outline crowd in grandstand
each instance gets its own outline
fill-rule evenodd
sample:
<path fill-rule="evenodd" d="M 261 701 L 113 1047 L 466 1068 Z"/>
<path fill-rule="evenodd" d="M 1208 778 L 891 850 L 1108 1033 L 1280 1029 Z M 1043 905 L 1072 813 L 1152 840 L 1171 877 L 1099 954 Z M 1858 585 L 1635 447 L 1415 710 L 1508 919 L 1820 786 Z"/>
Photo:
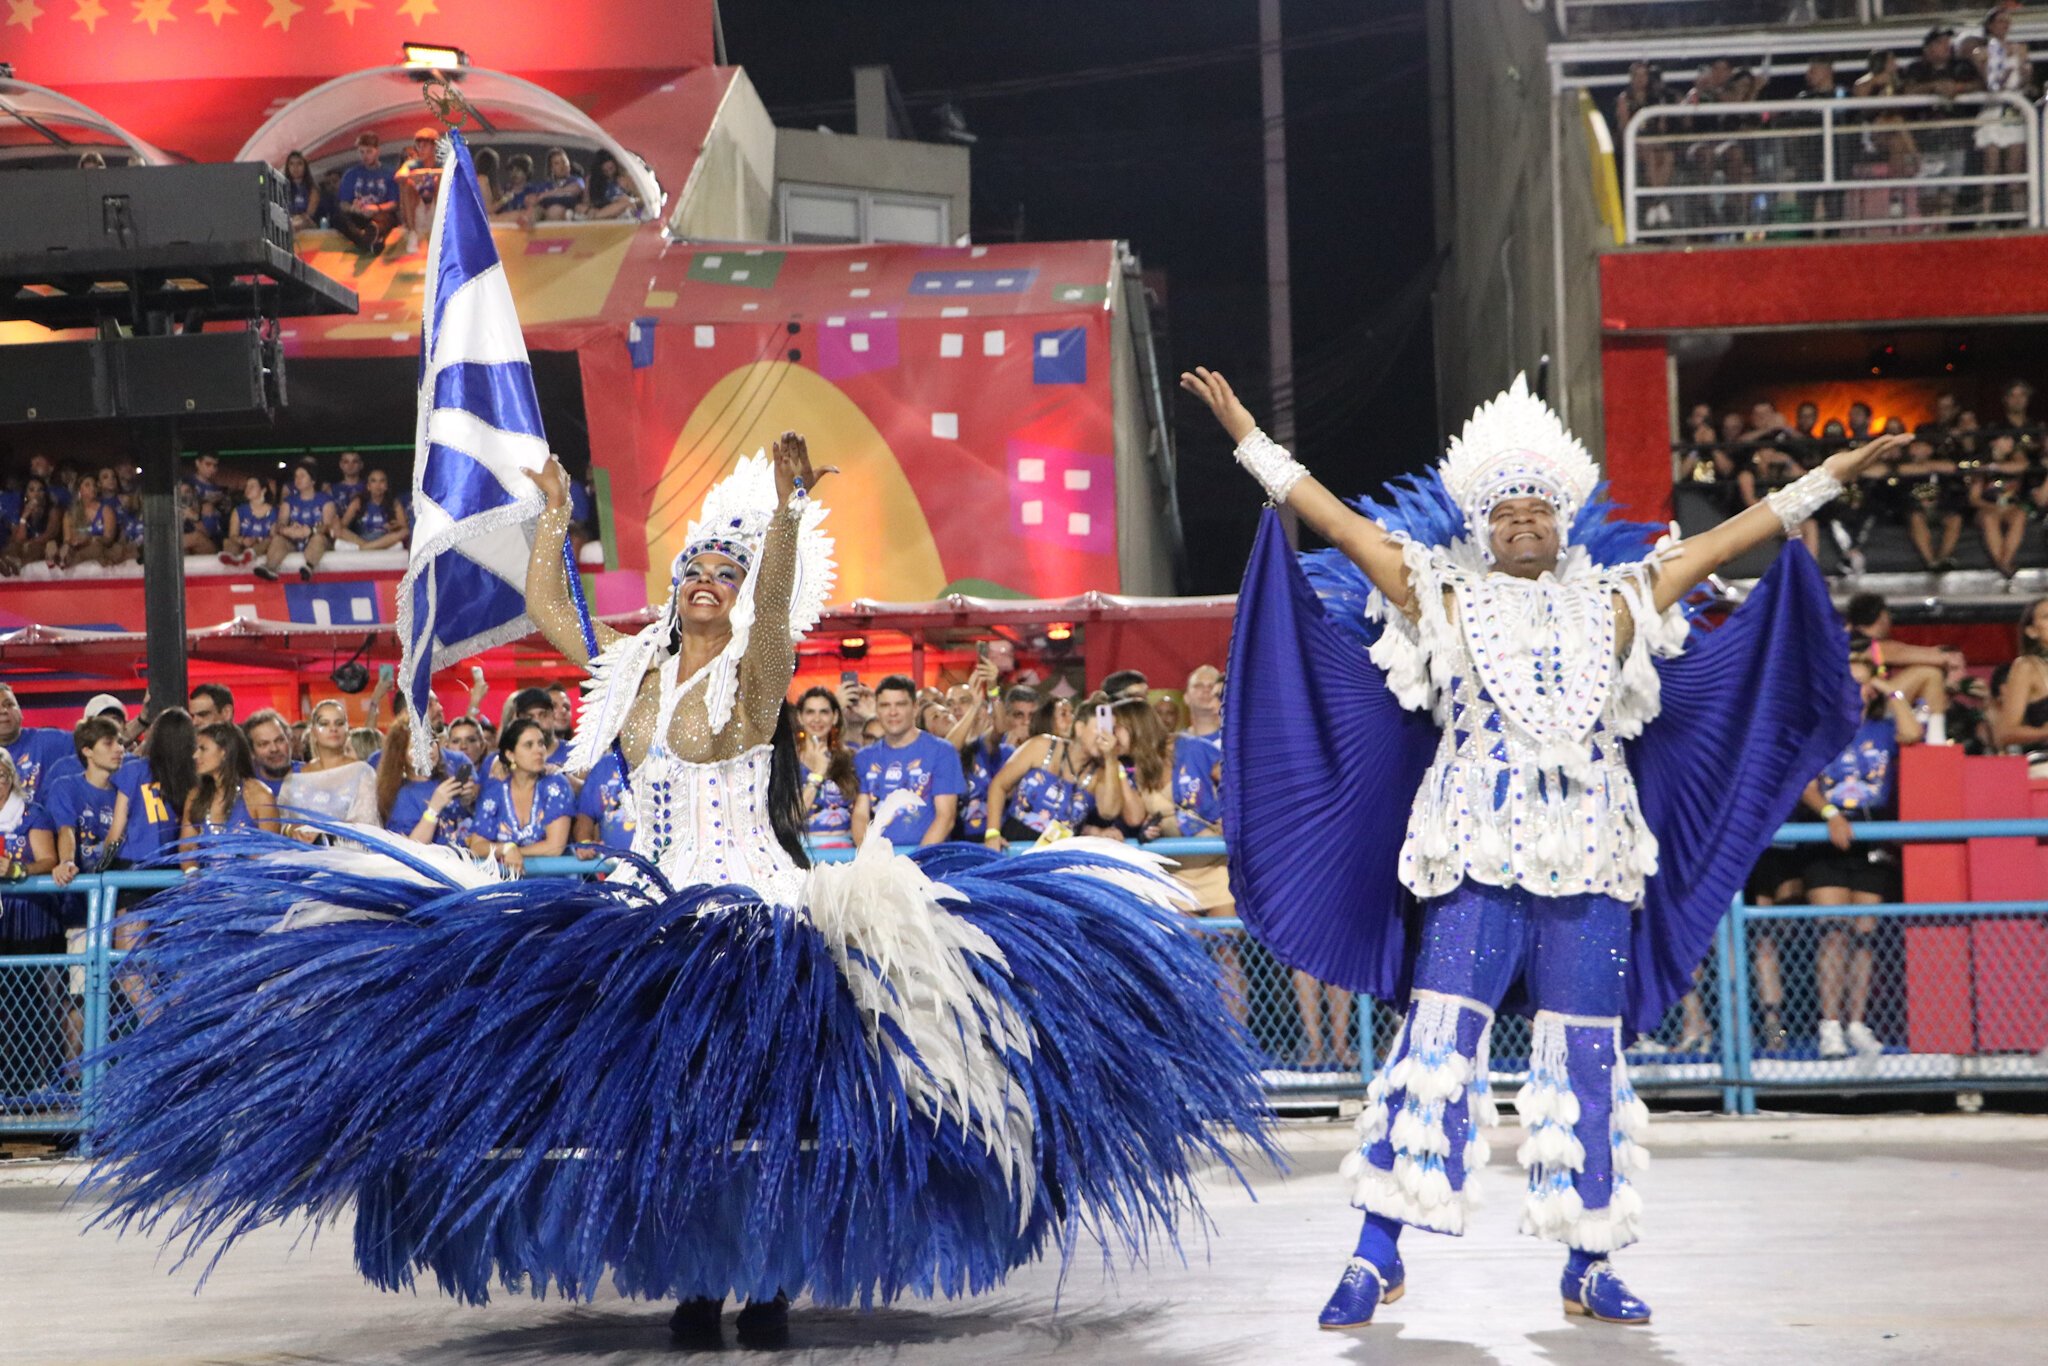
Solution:
<path fill-rule="evenodd" d="M 177 491 L 183 550 L 189 556 L 217 557 L 221 564 L 278 580 L 288 557 L 298 555 L 297 577 L 311 581 L 329 554 L 409 548 L 412 522 L 411 496 L 385 469 L 368 467 L 361 452 L 346 450 L 330 457 L 307 455 L 282 467 L 274 460 L 231 462 L 211 453 L 195 456 Z M 139 468 L 126 463 L 83 466 L 36 452 L 17 470 L 0 472 L 0 576 L 15 576 L 32 564 L 54 572 L 92 567 L 115 568 L 140 562 L 144 535 Z M 572 540 L 578 550 L 596 535 L 596 512 L 587 480 L 571 480 Z"/>
<path fill-rule="evenodd" d="M 294 231 L 329 230 L 339 232 L 364 253 L 373 255 L 402 240 L 405 252 L 417 251 L 428 236 L 441 176 L 435 145 L 440 129 L 421 127 L 396 168 L 386 166 L 377 133 L 364 130 L 356 140 L 357 164 L 315 175 L 303 151 L 288 152 L 282 170 Z M 523 151 L 502 159 L 496 149 L 480 146 L 474 155 L 480 191 L 493 220 L 528 227 L 535 223 L 638 219 L 645 211 L 631 181 L 612 154 L 598 151 L 587 170 L 562 147 L 549 147 L 539 159 Z"/>
<path fill-rule="evenodd" d="M 1904 529 L 1927 572 L 1954 570 L 1956 549 L 1966 529 L 1975 531 L 1991 565 L 2010 585 L 2021 565 L 2021 546 L 2030 522 L 2048 521 L 2048 458 L 2044 458 L 2044 429 L 2030 413 L 2034 387 L 2016 378 L 2001 391 L 2001 409 L 1989 424 L 1950 391 L 1937 395 L 1933 416 L 1913 429 L 1914 440 L 1897 459 L 1880 460 L 1837 500 L 1804 525 L 1800 535 L 1817 555 L 1823 533 L 1835 542 L 1848 573 L 1864 572 L 1864 548 L 1872 532 L 1885 525 Z M 1904 421 L 1894 416 L 1875 429 L 1871 405 L 1857 401 L 1840 417 L 1824 417 L 1813 402 L 1800 403 L 1790 419 L 1769 401 L 1716 415 L 1710 404 L 1694 404 L 1687 414 L 1678 470 L 1680 484 L 1704 492 L 1722 515 L 1733 513 L 1790 483 L 1834 451 L 1867 441 L 1878 432 L 1904 432 Z"/>
<path fill-rule="evenodd" d="M 2001 93 L 2036 102 L 2042 93 L 2028 44 L 2009 38 L 2012 5 L 1999 4 L 1967 35 L 1941 24 L 1929 29 L 1917 51 L 1873 50 L 1860 74 L 1843 71 L 1831 60 L 1817 57 L 1796 74 L 1770 76 L 1722 57 L 1703 62 L 1689 83 L 1673 82 L 1656 62 L 1636 61 L 1611 110 L 1617 131 L 1647 107 L 1676 106 L 1685 110 L 1644 124 L 1635 167 L 1642 188 L 1713 187 L 1717 191 L 1652 195 L 1643 201 L 1639 219 L 1642 229 L 1713 228 L 1730 238 L 1768 236 L 1773 230 L 1811 232 L 1821 223 L 1841 223 L 1851 235 L 1907 231 L 1916 219 L 1965 215 L 1993 224 L 2025 220 L 2027 127 L 2010 103 L 1971 98 Z M 1714 111 L 1714 107 L 1765 101 L 1826 101 L 1931 96 L 1936 104 L 1837 110 L 1832 148 L 1822 147 L 1820 116 L 1802 109 Z M 1855 183 L 1852 188 L 1790 189 L 1825 179 Z M 2007 183 L 1967 183 L 1976 176 L 2012 176 Z"/>

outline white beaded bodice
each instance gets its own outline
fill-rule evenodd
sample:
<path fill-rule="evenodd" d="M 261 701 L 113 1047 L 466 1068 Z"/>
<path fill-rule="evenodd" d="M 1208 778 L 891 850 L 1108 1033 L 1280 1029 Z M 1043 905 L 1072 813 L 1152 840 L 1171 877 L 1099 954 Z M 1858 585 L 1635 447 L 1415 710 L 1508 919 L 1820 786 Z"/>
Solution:
<path fill-rule="evenodd" d="M 1406 553 L 1417 606 L 1412 617 L 1392 616 L 1373 653 L 1403 706 L 1430 710 L 1442 733 L 1436 755 L 1413 801 L 1399 863 L 1399 879 L 1420 898 L 1446 895 L 1465 879 L 1552 896 L 1598 894 L 1638 902 L 1657 863 L 1656 841 L 1644 822 L 1622 741 L 1637 734 L 1659 709 L 1658 680 L 1648 656 L 1680 652 L 1688 628 L 1682 614 L 1654 612 L 1648 563 L 1605 569 L 1567 560 L 1564 574 L 1529 580 L 1456 564 L 1442 551 L 1410 545 Z"/>
<path fill-rule="evenodd" d="M 799 905 L 805 876 L 778 841 L 767 813 L 772 748 L 760 744 L 731 759 L 699 763 L 684 761 L 658 741 L 632 773 L 632 797 L 638 817 L 633 852 L 653 863 L 676 888 L 697 884 L 739 884 L 753 889 L 765 901 L 784 906 Z"/>

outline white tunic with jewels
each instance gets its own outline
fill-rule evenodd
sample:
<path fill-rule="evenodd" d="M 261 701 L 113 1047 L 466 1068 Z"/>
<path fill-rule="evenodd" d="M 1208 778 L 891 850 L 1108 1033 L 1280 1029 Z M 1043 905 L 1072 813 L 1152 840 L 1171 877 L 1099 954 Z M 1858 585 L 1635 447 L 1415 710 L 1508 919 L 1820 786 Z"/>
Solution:
<path fill-rule="evenodd" d="M 1411 543 L 1404 548 L 1414 602 L 1411 617 L 1374 598 L 1387 626 L 1371 653 L 1403 707 L 1431 712 L 1442 733 L 1436 754 L 1413 803 L 1399 862 L 1399 880 L 1419 898 L 1445 896 L 1466 879 L 1552 897 L 1594 893 L 1636 903 L 1657 866 L 1657 845 L 1643 818 L 1623 747 L 1659 710 L 1659 680 L 1650 658 L 1681 653 L 1689 627 L 1680 609 L 1656 613 L 1650 584 L 1654 560 L 1602 568 L 1576 547 L 1567 552 L 1558 571 L 1530 580 L 1490 571 L 1459 542 L 1450 550 Z"/>

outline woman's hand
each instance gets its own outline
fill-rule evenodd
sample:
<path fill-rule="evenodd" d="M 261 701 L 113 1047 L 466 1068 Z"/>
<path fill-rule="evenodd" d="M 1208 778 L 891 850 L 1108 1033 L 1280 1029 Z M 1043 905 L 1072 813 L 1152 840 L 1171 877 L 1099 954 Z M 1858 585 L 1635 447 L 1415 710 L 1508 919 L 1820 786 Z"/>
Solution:
<path fill-rule="evenodd" d="M 525 471 L 526 476 L 543 492 L 548 510 L 559 510 L 568 506 L 569 478 L 558 457 L 551 454 L 542 469 Z"/>
<path fill-rule="evenodd" d="M 523 876 L 524 855 L 518 846 L 508 841 L 498 846 L 496 851 L 500 862 L 510 875 L 515 878 Z"/>
<path fill-rule="evenodd" d="M 428 814 L 436 818 L 451 804 L 458 800 L 464 784 L 461 780 L 451 776 L 443 780 L 436 786 L 428 803 Z"/>
<path fill-rule="evenodd" d="M 1238 398 L 1225 378 L 1219 373 L 1197 366 L 1192 372 L 1183 372 L 1180 378 L 1180 387 L 1205 402 L 1234 443 L 1241 443 L 1257 426 L 1256 421 Z"/>
<path fill-rule="evenodd" d="M 1008 849 L 1008 842 L 1000 832 L 995 830 L 990 830 L 985 835 L 983 841 L 985 846 L 994 852 L 1002 853 Z"/>
<path fill-rule="evenodd" d="M 1847 817 L 1838 812 L 1826 818 L 1830 843 L 1838 850 L 1847 851 L 1854 841 L 1853 828 Z"/>
<path fill-rule="evenodd" d="M 1833 477 L 1846 485 L 1856 479 L 1867 466 L 1879 459 L 1886 458 L 1910 444 L 1914 437 L 1908 433 L 1896 433 L 1882 436 L 1854 449 L 1839 452 L 1827 459 L 1822 466 Z"/>
<path fill-rule="evenodd" d="M 838 472 L 835 466 L 813 471 L 805 438 L 791 430 L 778 437 L 771 449 L 779 505 L 786 504 L 799 484 L 808 492 L 814 493 L 825 475 Z"/>
<path fill-rule="evenodd" d="M 66 861 L 57 865 L 51 872 L 52 880 L 60 887 L 67 886 L 79 875 L 79 869 L 75 862 Z"/>

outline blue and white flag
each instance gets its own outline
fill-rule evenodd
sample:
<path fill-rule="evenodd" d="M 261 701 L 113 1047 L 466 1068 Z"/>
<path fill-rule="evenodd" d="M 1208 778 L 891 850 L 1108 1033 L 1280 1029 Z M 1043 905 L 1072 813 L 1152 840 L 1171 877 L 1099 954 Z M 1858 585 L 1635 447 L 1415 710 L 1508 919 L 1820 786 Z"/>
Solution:
<path fill-rule="evenodd" d="M 434 672 L 480 652 L 525 637 L 536 629 L 526 613 L 525 586 L 534 526 L 545 500 L 524 472 L 541 469 L 550 455 L 514 300 L 496 250 L 469 151 L 460 133 L 451 131 L 442 146 L 443 181 L 435 208 L 425 285 L 414 475 L 413 539 L 409 565 L 399 589 L 400 687 L 412 718 L 412 758 L 421 772 L 430 760 L 432 741 L 425 723 Z M 580 583 L 573 562 L 564 566 L 580 607 Z"/>

